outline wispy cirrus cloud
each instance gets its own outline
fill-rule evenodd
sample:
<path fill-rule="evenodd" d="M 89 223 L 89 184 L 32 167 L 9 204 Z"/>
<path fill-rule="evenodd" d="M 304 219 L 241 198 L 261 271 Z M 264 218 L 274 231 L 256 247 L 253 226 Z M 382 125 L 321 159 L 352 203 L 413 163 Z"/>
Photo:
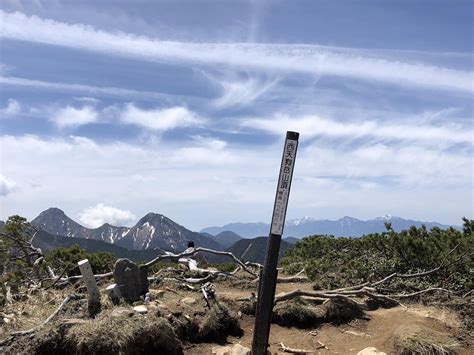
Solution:
<path fill-rule="evenodd" d="M 0 76 L 0 84 L 3 85 L 48 90 L 58 92 L 66 92 L 109 97 L 122 98 L 129 100 L 132 99 L 152 101 L 159 100 L 168 100 L 170 95 L 155 92 L 135 90 L 115 87 L 104 87 L 71 83 L 52 82 L 25 78 L 6 76 Z"/>
<path fill-rule="evenodd" d="M 254 118 L 244 119 L 241 123 L 243 127 L 261 130 L 275 134 L 283 134 L 288 130 L 293 130 L 301 132 L 307 137 L 323 136 L 335 138 L 343 137 L 351 140 L 362 137 L 369 137 L 388 140 L 392 139 L 396 140 L 413 141 L 438 144 L 442 142 L 453 144 L 457 143 L 474 144 L 474 131 L 469 128 L 458 128 L 443 126 L 422 125 L 403 123 L 376 121 L 349 121 L 345 122 L 321 117 L 316 115 L 309 115 L 296 117 L 292 117 L 285 115 L 276 115 L 270 119 Z"/>
<path fill-rule="evenodd" d="M 219 87 L 220 93 L 218 97 L 213 102 L 213 106 L 219 109 L 223 109 L 235 107 L 243 107 L 251 105 L 266 95 L 273 88 L 277 86 L 280 80 L 279 76 L 264 76 L 252 73 L 248 73 L 243 76 L 237 75 L 231 72 L 227 72 L 220 76 L 216 76 L 208 74 L 203 74 Z"/>
<path fill-rule="evenodd" d="M 1 11 L 3 22 L 0 33 L 3 38 L 53 45 L 149 61 L 166 61 L 212 65 L 216 64 L 277 71 L 304 73 L 382 82 L 389 84 L 466 92 L 473 92 L 474 73 L 468 71 L 458 70 L 419 63 L 413 63 L 391 60 L 378 56 L 376 51 L 367 53 L 338 48 L 309 45 L 252 43 L 202 43 L 166 41 L 119 32 L 110 32 L 99 30 L 84 24 L 72 24 L 40 18 L 35 16 L 27 16 L 20 12 L 10 13 Z"/>

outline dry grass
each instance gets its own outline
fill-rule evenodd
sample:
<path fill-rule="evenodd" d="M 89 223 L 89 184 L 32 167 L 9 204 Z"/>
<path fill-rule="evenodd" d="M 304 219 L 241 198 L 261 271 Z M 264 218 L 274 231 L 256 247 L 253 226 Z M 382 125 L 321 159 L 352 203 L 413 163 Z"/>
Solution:
<path fill-rule="evenodd" d="M 254 316 L 256 312 L 256 306 L 257 302 L 256 299 L 253 299 L 249 300 L 243 301 L 241 305 L 240 306 L 240 311 L 244 314 Z"/>
<path fill-rule="evenodd" d="M 142 353 L 145 348 L 149 353 L 172 354 L 182 354 L 182 347 L 171 326 L 167 320 L 157 315 L 149 314 L 145 316 L 139 315 L 114 317 L 106 313 L 102 313 L 94 320 L 77 320 L 75 324 L 67 326 L 59 324 L 44 331 L 36 337 L 35 351 L 41 353 L 48 353 L 105 354 L 127 354 Z"/>
<path fill-rule="evenodd" d="M 332 299 L 327 302 L 324 306 L 326 314 L 326 320 L 335 324 L 341 324 L 357 318 L 366 318 L 368 317 L 362 309 L 361 306 L 354 301 L 340 298 L 342 299 Z"/>
<path fill-rule="evenodd" d="M 457 349 L 459 348 L 459 344 L 447 334 L 435 331 L 430 329 L 418 327 L 403 327 L 396 331 L 394 339 L 394 346 L 398 354 L 403 355 L 445 355 L 458 354 Z"/>
<path fill-rule="evenodd" d="M 242 334 L 242 330 L 240 327 L 240 323 L 236 315 L 227 306 L 222 303 L 214 305 L 205 315 L 199 327 L 199 337 L 202 341 L 221 340 L 228 335 L 240 336 Z"/>
<path fill-rule="evenodd" d="M 316 307 L 311 307 L 299 299 L 294 299 L 294 300 L 279 303 L 273 310 L 272 317 L 272 322 L 284 326 L 292 326 L 300 328 L 304 328 L 315 327 L 323 322 L 325 318 L 325 313 L 323 308 L 318 306 Z"/>

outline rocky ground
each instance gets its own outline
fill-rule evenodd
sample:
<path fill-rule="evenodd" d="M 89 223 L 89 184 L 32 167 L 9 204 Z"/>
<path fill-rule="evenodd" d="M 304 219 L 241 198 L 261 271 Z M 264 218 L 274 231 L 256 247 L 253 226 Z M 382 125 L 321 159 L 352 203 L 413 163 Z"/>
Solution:
<path fill-rule="evenodd" d="M 208 310 L 200 292 L 182 289 L 172 283 L 151 284 L 152 303 L 139 302 L 133 305 L 122 304 L 115 306 L 105 296 L 106 283 L 99 286 L 102 292 L 102 313 L 94 320 L 87 317 L 87 300 L 79 299 L 69 302 L 54 319 L 32 333 L 10 337 L 11 332 L 28 329 L 42 323 L 58 306 L 66 296 L 73 293 L 81 295 L 82 287 L 78 285 L 59 290 L 39 290 L 25 296 L 23 300 L 8 305 L 1 310 L 0 353 L 60 353 L 64 352 L 87 353 L 144 353 L 148 351 L 163 354 L 210 354 L 220 346 L 239 344 L 245 347 L 250 347 L 255 319 L 242 300 L 250 296 L 253 290 L 252 285 L 238 284 L 223 281 L 216 283 L 218 303 L 223 306 Z M 443 302 L 438 302 L 436 307 L 417 302 L 391 308 L 364 309 L 362 314 L 344 317 L 338 322 L 330 312 L 330 306 L 315 304 L 306 300 L 290 301 L 278 305 L 274 319 L 278 324 L 272 324 L 270 339 L 270 350 L 273 354 L 282 352 L 282 347 L 303 349 L 316 354 L 356 354 L 365 348 L 372 347 L 387 354 L 399 353 L 472 354 L 472 338 L 465 318 L 472 316 L 472 298 L 464 300 L 463 312 L 458 312 L 452 307 L 443 306 Z M 278 283 L 277 293 L 290 291 L 297 288 L 311 290 L 312 283 Z"/>

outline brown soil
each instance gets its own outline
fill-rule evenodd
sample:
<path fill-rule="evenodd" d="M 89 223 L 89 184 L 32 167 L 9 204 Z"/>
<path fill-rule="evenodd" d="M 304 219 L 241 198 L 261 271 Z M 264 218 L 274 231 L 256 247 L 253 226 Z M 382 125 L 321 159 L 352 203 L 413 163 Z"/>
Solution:
<path fill-rule="evenodd" d="M 276 354 L 281 343 L 289 347 L 312 350 L 317 354 L 354 354 L 367 347 L 374 347 L 389 354 L 395 354 L 394 339 L 400 328 L 421 327 L 445 334 L 461 344 L 458 353 L 463 354 L 473 354 L 469 350 L 468 344 L 473 344 L 458 316 L 452 311 L 444 308 L 423 306 L 419 304 L 411 304 L 407 308 L 399 307 L 369 311 L 370 320 L 357 319 L 339 326 L 327 323 L 304 329 L 293 327 L 283 327 L 272 323 L 270 339 L 270 350 Z M 28 300 L 9 305 L 0 311 L 4 314 L 15 314 L 12 321 L 0 327 L 0 339 L 4 337 L 13 330 L 23 330 L 40 323 L 49 316 L 67 294 L 74 292 L 72 288 L 62 290 L 42 292 L 30 296 Z M 157 300 L 160 311 L 165 317 L 170 314 L 181 319 L 188 317 L 200 320 L 206 315 L 206 309 L 200 293 L 177 289 L 175 284 L 152 286 L 152 294 L 158 289 L 165 290 L 163 297 Z M 243 314 L 239 323 L 244 332 L 240 337 L 230 336 L 220 344 L 212 343 L 184 344 L 184 354 L 211 354 L 213 346 L 238 343 L 250 348 L 255 317 Z M 217 299 L 225 301 L 234 312 L 238 312 L 241 302 L 235 300 L 247 297 L 256 290 L 250 288 L 234 287 L 228 282 L 217 283 Z M 77 301 L 58 316 L 58 322 L 67 318 L 84 318 L 86 306 Z M 277 293 L 298 289 L 312 290 L 312 283 L 282 283 L 277 286 Z M 103 294 L 103 312 L 111 312 L 114 308 Z M 195 299 L 196 303 L 180 302 L 186 297 Z M 176 290 L 178 294 L 166 290 L 167 286 Z M 24 337 L 25 345 L 30 341 L 28 337 Z M 321 348 L 321 343 L 327 347 Z"/>
<path fill-rule="evenodd" d="M 369 311 L 370 320 L 357 319 L 339 326 L 327 323 L 310 329 L 300 329 L 293 327 L 283 327 L 272 323 L 270 337 L 270 352 L 275 353 L 282 353 L 279 349 L 281 343 L 288 347 L 311 350 L 316 354 L 356 354 L 361 350 L 367 347 L 374 347 L 389 354 L 395 354 L 394 338 L 400 327 L 410 327 L 417 326 L 429 328 L 446 334 L 455 338 L 464 334 L 464 338 L 460 339 L 462 344 L 458 350 L 459 354 L 466 355 L 473 355 L 472 351 L 466 343 L 472 343 L 472 339 L 465 339 L 466 335 L 462 329 L 460 321 L 455 313 L 446 309 L 424 306 L 417 304 L 406 307 L 399 307 Z M 241 325 L 244 332 L 242 337 L 228 337 L 227 344 L 240 344 L 247 347 L 251 347 L 255 317 L 242 314 Z M 211 354 L 212 348 L 219 345 L 213 344 L 194 344 L 185 349 L 185 354 Z M 237 290 L 230 287 L 220 290 L 219 295 L 231 299 L 236 299 L 248 296 L 252 290 Z M 278 284 L 276 293 L 287 292 L 298 288 L 308 290 L 312 289 L 312 283 L 284 283 Z M 321 348 L 320 342 L 328 348 Z"/>
<path fill-rule="evenodd" d="M 400 327 L 409 326 L 422 326 L 455 336 L 459 330 L 457 323 L 449 324 L 441 320 L 424 315 L 425 310 L 423 306 L 410 309 L 399 307 L 388 309 L 381 309 L 369 312 L 372 320 L 356 320 L 344 325 L 338 326 L 326 324 L 312 331 L 307 329 L 287 328 L 272 324 L 270 338 L 270 351 L 277 352 L 281 342 L 288 347 L 312 350 L 320 354 L 354 354 L 367 347 L 374 347 L 389 354 L 395 353 L 394 342 L 394 336 Z M 244 316 L 240 322 L 245 334 L 240 338 L 229 337 L 227 342 L 233 344 L 238 343 L 247 347 L 251 346 L 254 317 Z M 187 349 L 185 354 L 210 354 L 215 344 L 199 344 Z M 459 351 L 460 354 L 472 354 L 466 346 Z M 322 342 L 328 349 L 321 348 Z"/>

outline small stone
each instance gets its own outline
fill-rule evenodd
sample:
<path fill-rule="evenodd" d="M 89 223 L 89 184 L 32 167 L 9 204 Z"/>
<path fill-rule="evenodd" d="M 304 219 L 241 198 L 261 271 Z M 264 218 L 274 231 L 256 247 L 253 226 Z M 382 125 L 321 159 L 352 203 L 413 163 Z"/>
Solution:
<path fill-rule="evenodd" d="M 251 350 L 250 349 L 243 346 L 239 344 L 235 344 L 232 348 L 232 350 L 231 354 L 234 355 L 249 355 L 251 354 Z"/>
<path fill-rule="evenodd" d="M 181 303 L 189 305 L 194 305 L 196 302 L 197 301 L 193 298 L 191 297 L 188 297 L 181 299 L 180 302 Z"/>
<path fill-rule="evenodd" d="M 357 353 L 357 355 L 386 355 L 386 353 L 384 352 L 379 351 L 374 347 L 367 347 Z"/>
<path fill-rule="evenodd" d="M 141 305 L 133 307 L 133 310 L 138 313 L 141 314 L 146 314 L 148 311 L 147 307 L 143 305 Z"/>
<path fill-rule="evenodd" d="M 148 292 L 145 294 L 144 301 L 145 303 L 149 303 L 152 299 L 151 294 L 152 293 Z"/>
<path fill-rule="evenodd" d="M 220 346 L 212 348 L 212 354 L 215 355 L 230 355 L 232 354 L 232 350 L 230 346 Z"/>

